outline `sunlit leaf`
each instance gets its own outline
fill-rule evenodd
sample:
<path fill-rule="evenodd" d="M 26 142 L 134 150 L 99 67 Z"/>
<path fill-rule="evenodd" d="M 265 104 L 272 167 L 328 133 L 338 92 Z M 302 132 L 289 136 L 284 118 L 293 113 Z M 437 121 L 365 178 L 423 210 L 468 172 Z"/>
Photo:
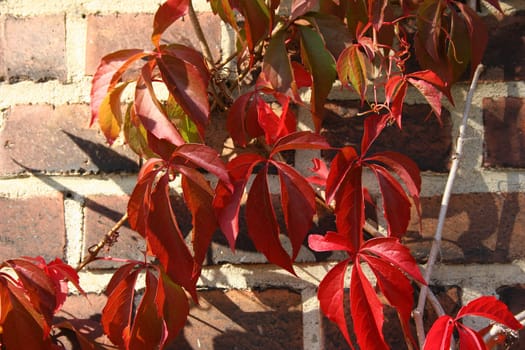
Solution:
<path fill-rule="evenodd" d="M 367 89 L 367 82 L 368 60 L 361 50 L 360 45 L 353 44 L 349 46 L 342 52 L 337 61 L 337 70 L 339 78 L 344 85 L 351 85 L 360 97 L 364 102 Z"/>
<path fill-rule="evenodd" d="M 187 12 L 190 0 L 168 0 L 162 5 L 161 5 L 155 14 L 153 26 L 152 41 L 155 46 L 159 47 L 160 38 L 164 31 L 174 22 L 181 17 Z"/>
<path fill-rule="evenodd" d="M 111 145 L 119 135 L 123 121 L 122 120 L 121 94 L 129 83 L 123 83 L 115 88 L 110 92 L 106 96 L 100 105 L 98 119 L 100 128 L 109 144 Z"/>

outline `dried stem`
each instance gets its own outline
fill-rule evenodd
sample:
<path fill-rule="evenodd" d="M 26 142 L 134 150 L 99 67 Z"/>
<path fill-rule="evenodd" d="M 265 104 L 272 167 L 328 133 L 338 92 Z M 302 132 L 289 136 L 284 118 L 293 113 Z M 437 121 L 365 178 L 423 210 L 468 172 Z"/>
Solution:
<path fill-rule="evenodd" d="M 88 264 L 97 258 L 99 252 L 107 245 L 113 244 L 116 240 L 118 234 L 117 233 L 120 228 L 125 222 L 129 218 L 126 212 L 122 217 L 104 236 L 99 242 L 98 244 L 91 246 L 88 250 L 88 255 L 86 255 L 76 269 L 78 272 L 82 269 Z"/>
<path fill-rule="evenodd" d="M 425 270 L 424 276 L 427 283 L 429 283 L 433 268 L 437 260 L 441 245 L 443 228 L 454 181 L 458 170 L 459 162 L 461 158 L 463 150 L 463 145 L 465 140 L 466 126 L 472 102 L 473 95 L 480 75 L 484 67 L 480 64 L 476 69 L 468 92 L 463 115 L 462 122 L 459 128 L 459 135 L 457 141 L 456 150 L 449 173 L 442 200 L 437 226 L 427 264 Z M 420 293 L 417 307 L 414 313 L 414 318 L 416 325 L 418 340 L 422 348 L 425 338 L 422 316 L 429 290 L 427 286 L 422 286 Z"/>
<path fill-rule="evenodd" d="M 490 329 L 485 335 L 483 339 L 489 350 L 496 348 L 492 345 L 495 345 L 499 343 L 496 339 L 503 337 L 505 342 L 509 341 L 509 336 L 511 344 L 513 339 L 514 341 L 519 337 L 517 332 L 495 322 Z M 515 318 L 525 327 L 525 310 L 515 315 Z"/>

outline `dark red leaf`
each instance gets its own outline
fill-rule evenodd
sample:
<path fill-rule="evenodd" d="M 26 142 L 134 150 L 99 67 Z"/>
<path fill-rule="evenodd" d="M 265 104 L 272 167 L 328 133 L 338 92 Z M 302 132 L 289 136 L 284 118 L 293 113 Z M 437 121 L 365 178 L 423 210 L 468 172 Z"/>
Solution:
<path fill-rule="evenodd" d="M 512 329 L 517 330 L 524 328 L 515 318 L 504 303 L 498 300 L 493 296 L 482 296 L 470 302 L 459 310 L 455 320 L 458 320 L 465 316 L 477 316 L 484 317 L 504 325 Z"/>
<path fill-rule="evenodd" d="M 83 332 L 82 332 L 69 321 L 65 320 L 58 323 L 54 325 L 55 328 L 62 329 L 66 329 L 74 333 L 77 341 L 80 347 L 80 350 L 95 350 L 95 344 L 88 339 Z"/>
<path fill-rule="evenodd" d="M 152 82 L 152 69 L 151 65 L 145 65 L 142 70 L 142 74 L 137 83 L 135 94 L 134 106 L 136 114 L 139 118 L 146 129 L 154 135 L 157 139 L 165 140 L 176 146 L 186 143 L 178 131 L 168 118 L 161 105 L 157 99 L 154 92 Z M 156 152 L 158 150 L 152 149 Z"/>
<path fill-rule="evenodd" d="M 154 20 L 152 37 L 151 37 L 153 44 L 157 47 L 159 46 L 160 38 L 163 32 L 174 22 L 181 17 L 187 12 L 190 0 L 168 0 L 159 8 L 155 14 Z"/>
<path fill-rule="evenodd" d="M 378 31 L 380 30 L 384 22 L 385 10 L 387 6 L 388 2 L 387 0 L 368 0 L 368 14 L 369 20 L 372 24 L 375 30 Z"/>
<path fill-rule="evenodd" d="M 324 43 L 319 33 L 308 27 L 304 26 L 298 26 L 301 39 L 301 55 L 303 62 L 313 78 L 313 83 L 310 101 L 315 130 L 319 131 L 321 127 L 321 123 L 324 118 L 324 104 L 327 97 L 337 76 L 335 60 L 331 54 L 326 48 Z"/>
<path fill-rule="evenodd" d="M 316 211 L 315 198 L 316 196 L 314 191 L 305 178 L 292 167 L 284 163 L 278 162 L 271 162 L 277 168 L 280 180 L 281 188 L 281 204 L 288 233 L 292 246 L 292 261 L 294 261 L 298 253 L 313 222 L 313 218 Z"/>
<path fill-rule="evenodd" d="M 270 30 L 271 18 L 269 10 L 264 1 L 265 0 L 238 0 L 240 11 L 245 18 L 244 27 L 247 43 L 250 52 L 253 52 L 256 45 L 267 36 Z"/>
<path fill-rule="evenodd" d="M 402 126 L 402 113 L 403 105 L 405 98 L 407 90 L 407 83 L 405 79 L 398 76 L 396 76 L 389 79 L 385 86 L 387 103 L 389 104 L 390 112 L 389 114 L 391 118 L 395 120 L 400 130 Z"/>
<path fill-rule="evenodd" d="M 358 259 L 356 258 L 352 271 L 350 289 L 350 306 L 354 329 L 358 343 L 361 349 L 380 350 L 388 350 L 382 331 L 384 321 L 383 306 L 379 300 L 374 289 L 366 277 L 362 270 Z"/>
<path fill-rule="evenodd" d="M 172 155 L 170 161 L 170 165 L 180 171 L 182 166 L 186 167 L 190 166 L 200 168 L 205 170 L 216 176 L 216 177 L 224 182 L 229 182 L 229 176 L 224 163 L 220 158 L 218 153 L 213 149 L 207 146 L 199 144 L 185 144 L 178 147 Z"/>
<path fill-rule="evenodd" d="M 207 91 L 209 82 L 209 75 L 202 71 L 202 58 L 199 62 L 194 63 L 175 56 L 165 54 L 156 59 L 162 78 L 171 94 L 189 117 L 197 126 L 202 136 L 204 132 L 204 128 L 207 124 L 210 110 Z"/>
<path fill-rule="evenodd" d="M 318 149 L 326 149 L 330 148 L 330 146 L 324 137 L 318 134 L 307 131 L 303 131 L 299 132 L 296 132 L 285 136 L 279 139 L 275 144 L 270 154 L 270 157 L 273 157 L 276 153 L 288 150 L 292 150 L 305 149 L 309 150 Z"/>
<path fill-rule="evenodd" d="M 146 287 L 134 317 L 129 340 L 126 349 L 132 350 L 155 349 L 159 347 L 166 335 L 164 333 L 162 315 L 157 308 L 155 301 L 157 290 L 158 281 L 151 271 L 146 270 Z"/>
<path fill-rule="evenodd" d="M 194 260 L 185 242 L 179 227 L 171 205 L 169 194 L 169 184 L 168 175 L 166 174 L 159 179 L 156 186 L 151 193 L 151 200 L 149 204 L 148 220 L 146 228 L 146 237 L 149 249 L 155 255 L 170 277 L 174 282 L 184 287 L 196 300 L 196 293 L 195 286 L 196 280 L 193 275 L 194 267 Z"/>
<path fill-rule="evenodd" d="M 350 259 L 346 259 L 335 266 L 328 272 L 320 283 L 318 289 L 318 296 L 320 308 L 325 316 L 334 323 L 336 323 L 352 350 L 354 348 L 350 340 L 347 322 L 346 323 L 344 304 L 344 294 L 345 290 L 344 286 L 346 273 Z"/>
<path fill-rule="evenodd" d="M 312 84 L 312 77 L 308 72 L 303 65 L 295 61 L 292 61 L 291 64 L 293 71 L 294 78 L 296 82 L 297 88 L 310 87 Z"/>
<path fill-rule="evenodd" d="M 246 215 L 248 232 L 257 250 L 265 255 L 269 261 L 285 269 L 295 275 L 290 257 L 281 245 L 279 237 L 280 232 L 272 202 L 267 181 L 268 164 L 263 169 L 256 175 L 249 192 L 246 205 Z"/>
<path fill-rule="evenodd" d="M 161 271 L 159 279 L 157 293 L 155 298 L 155 302 L 158 310 L 162 316 L 163 323 L 163 327 L 166 333 L 164 336 L 164 341 L 161 345 L 170 343 L 178 334 L 185 324 L 189 313 L 189 306 L 186 294 L 182 288 L 171 280 L 165 273 Z"/>
<path fill-rule="evenodd" d="M 369 149 L 369 148 L 386 126 L 388 122 L 388 115 L 382 115 L 374 114 L 366 117 L 364 125 L 364 131 L 361 143 L 361 153 L 363 157 Z"/>
<path fill-rule="evenodd" d="M 118 82 L 127 68 L 136 61 L 148 55 L 149 54 L 139 49 L 128 49 L 115 52 L 103 57 L 93 77 L 90 96 L 91 98 L 91 117 L 90 126 L 98 119 L 98 117 L 100 106 L 107 94 Z"/>
<path fill-rule="evenodd" d="M 445 315 L 440 317 L 435 321 L 427 335 L 424 343 L 423 350 L 450 350 L 451 337 L 454 329 L 454 321 L 449 315 Z"/>
<path fill-rule="evenodd" d="M 337 192 L 341 186 L 349 172 L 350 172 L 357 166 L 356 163 L 359 159 L 359 157 L 353 147 L 343 147 L 339 152 L 332 161 L 330 169 L 328 176 L 326 188 L 326 201 L 329 205 L 334 199 Z"/>
<path fill-rule="evenodd" d="M 228 112 L 226 127 L 234 142 L 244 148 L 248 143 L 247 136 L 254 137 L 264 133 L 256 121 L 257 130 L 248 132 L 246 123 L 249 123 L 249 118 L 257 120 L 257 115 L 256 106 L 252 98 L 254 96 L 254 92 L 249 92 L 238 97 L 231 106 Z"/>
<path fill-rule="evenodd" d="M 194 170 L 190 173 L 193 176 L 182 176 L 182 187 L 185 202 L 192 215 L 192 222 L 193 226 L 192 233 L 192 244 L 197 272 L 200 272 L 200 268 L 206 256 L 213 234 L 218 227 L 218 225 L 212 203 L 214 194 L 207 180 L 198 171 Z"/>
<path fill-rule="evenodd" d="M 105 333 L 114 344 L 124 349 L 130 337 L 131 327 L 132 308 L 133 306 L 136 280 L 140 270 L 134 270 L 114 285 L 110 292 L 107 291 L 108 299 L 106 304 L 102 312 L 101 322 Z M 121 274 L 119 277 L 123 277 Z"/>
<path fill-rule="evenodd" d="M 410 218 L 410 210 L 411 204 L 404 190 L 397 180 L 384 168 L 377 165 L 369 164 L 368 167 L 372 169 L 379 183 L 383 203 L 384 215 L 387 222 L 388 236 L 400 237 L 404 235 L 408 226 Z"/>
<path fill-rule="evenodd" d="M 364 243 L 360 251 L 360 253 L 372 254 L 377 256 L 395 266 L 415 280 L 426 286 L 425 280 L 422 276 L 417 263 L 410 253 L 409 249 L 399 242 L 398 238 L 390 237 L 384 237 L 382 238 L 374 238 L 369 240 Z"/>

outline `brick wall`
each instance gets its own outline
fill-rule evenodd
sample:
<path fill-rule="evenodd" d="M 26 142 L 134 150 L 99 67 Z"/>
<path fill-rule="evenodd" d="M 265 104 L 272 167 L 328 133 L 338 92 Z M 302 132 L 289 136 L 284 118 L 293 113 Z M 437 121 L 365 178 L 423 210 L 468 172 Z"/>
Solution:
<path fill-rule="evenodd" d="M 43 255 L 47 260 L 58 256 L 75 266 L 92 245 L 121 217 L 133 187 L 138 167 L 137 158 L 122 144 L 107 148 L 100 131 L 88 127 L 90 79 L 102 55 L 121 48 L 149 47 L 149 30 L 154 12 L 161 1 L 58 1 L 0 0 L 0 214 L 0 260 L 22 255 Z M 449 310 L 482 294 L 498 295 L 516 312 L 523 310 L 525 279 L 525 58 L 525 3 L 521 0 L 501 0 L 507 16 L 502 18 L 483 9 L 484 18 L 490 27 L 489 48 L 484 60 L 487 67 L 474 97 L 465 151 L 444 231 L 442 258 L 433 277 L 436 292 Z M 320 316 L 315 296 L 315 287 L 337 257 L 315 254 L 304 246 L 297 263 L 298 279 L 264 262 L 245 235 L 241 235 L 237 254 L 231 254 L 223 237 L 215 236 L 200 283 L 202 305 L 193 306 L 186 328 L 175 344 L 181 349 L 240 349 L 270 347 L 274 349 L 341 349 L 346 347 L 334 327 Z M 438 211 L 468 86 L 466 82 L 454 88 L 455 107 L 447 105 L 442 127 L 437 122 L 418 123 L 428 112 L 422 98 L 410 92 L 405 110 L 405 132 L 417 136 L 408 138 L 396 129 L 388 130 L 375 148 L 391 147 L 414 158 L 423 170 L 423 236 L 419 238 L 415 222 L 406 240 L 415 257 L 424 265 L 437 221 Z M 355 96 L 335 88 L 329 99 L 330 114 L 323 126 L 323 134 L 335 145 L 356 144 L 362 126 L 350 117 L 356 113 Z M 104 302 L 103 290 L 115 265 L 101 262 L 81 273 L 81 284 L 89 293 L 90 304 L 75 295 L 67 302 L 64 310 L 87 320 L 96 320 Z M 213 54 L 218 57 L 228 48 L 229 33 L 208 10 L 205 0 L 194 3 L 211 42 Z M 128 227 L 122 227 L 118 244 L 103 254 L 138 259 L 145 244 Z M 188 22 L 181 22 L 169 30 L 165 38 L 198 47 Z M 301 170 L 309 166 L 310 153 L 296 153 L 296 163 Z M 300 111 L 303 124 L 309 125 L 308 111 Z M 192 227 L 189 221 L 181 224 L 187 231 Z M 334 155 L 324 153 L 319 155 L 328 159 Z"/>

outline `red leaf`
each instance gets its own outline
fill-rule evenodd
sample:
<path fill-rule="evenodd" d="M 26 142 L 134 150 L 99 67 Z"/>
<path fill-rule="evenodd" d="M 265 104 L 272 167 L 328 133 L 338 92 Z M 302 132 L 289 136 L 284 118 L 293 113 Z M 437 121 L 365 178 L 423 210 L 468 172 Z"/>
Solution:
<path fill-rule="evenodd" d="M 288 110 L 289 100 L 288 98 L 281 104 L 282 110 L 281 116 L 278 116 L 267 102 L 258 96 L 256 97 L 257 118 L 258 124 L 264 132 L 267 144 L 272 145 L 279 138 L 287 135 L 295 131 L 296 123 L 296 119 L 292 112 Z"/>
<path fill-rule="evenodd" d="M 154 21 L 152 37 L 151 37 L 153 44 L 157 47 L 159 46 L 160 38 L 163 32 L 174 22 L 181 17 L 187 12 L 190 0 L 168 0 L 159 8 L 155 14 Z"/>
<path fill-rule="evenodd" d="M 423 277 L 415 260 L 410 253 L 409 249 L 399 242 L 398 238 L 388 237 L 382 238 L 374 238 L 369 240 L 364 243 L 360 251 L 362 253 L 372 254 L 381 258 L 400 269 L 402 271 L 407 274 L 413 279 L 425 285 L 426 285 L 425 279 Z"/>
<path fill-rule="evenodd" d="M 83 332 L 73 325 L 70 321 L 66 320 L 60 322 L 56 324 L 54 324 L 54 327 L 60 329 L 66 329 L 74 333 L 77 341 L 80 347 L 80 350 L 96 350 L 95 345 L 95 344 L 88 339 Z"/>
<path fill-rule="evenodd" d="M 5 262 L 15 271 L 31 303 L 36 311 L 43 316 L 46 322 L 44 329 L 44 333 L 48 333 L 51 325 L 54 313 L 57 308 L 57 299 L 55 286 L 52 280 L 44 271 L 29 260 L 25 259 L 12 259 Z"/>
<path fill-rule="evenodd" d="M 407 84 L 406 80 L 398 76 L 390 78 L 386 84 L 386 98 L 389 105 L 390 111 L 390 117 L 395 120 L 400 130 L 402 126 L 402 113 L 403 105 L 407 90 Z"/>
<path fill-rule="evenodd" d="M 142 75 L 138 78 L 135 94 L 134 106 L 136 114 L 139 118 L 146 129 L 154 135 L 157 139 L 165 140 L 174 145 L 178 146 L 185 143 L 183 138 L 175 127 L 168 118 L 161 105 L 157 99 L 154 92 L 152 82 L 152 69 L 151 65 L 145 65 L 142 70 Z M 158 152 L 154 148 L 153 151 Z"/>
<path fill-rule="evenodd" d="M 209 82 L 209 77 L 208 73 L 202 70 L 203 65 L 202 58 L 194 63 L 191 61 L 187 61 L 182 57 L 163 54 L 161 57 L 156 59 L 162 78 L 171 94 L 184 111 L 197 126 L 202 136 L 204 132 L 204 128 L 207 124 L 210 110 L 207 91 Z"/>
<path fill-rule="evenodd" d="M 162 315 L 163 327 L 166 333 L 164 337 L 164 341 L 161 345 L 161 350 L 163 344 L 168 344 L 175 339 L 178 334 L 185 324 L 189 313 L 189 307 L 188 300 L 184 291 L 181 287 L 173 282 L 165 273 L 161 271 L 155 301 L 158 311 Z"/>
<path fill-rule="evenodd" d="M 455 320 L 458 320 L 465 316 L 478 316 L 487 318 L 515 330 L 523 329 L 523 327 L 515 318 L 504 303 L 491 296 L 482 296 L 470 302 L 459 310 Z"/>
<path fill-rule="evenodd" d="M 364 254 L 360 254 L 360 258 L 366 261 L 377 278 L 378 285 L 381 291 L 391 305 L 395 307 L 400 317 L 403 332 L 409 341 L 414 342 L 410 333 L 410 322 L 413 305 L 413 289 L 410 282 L 400 269 L 391 264 L 387 261 L 380 258 Z"/>
<path fill-rule="evenodd" d="M 182 176 L 182 185 L 183 193 L 186 204 L 192 215 L 192 245 L 194 253 L 194 257 L 197 264 L 195 272 L 200 272 L 200 268 L 206 256 L 213 234 L 218 226 L 213 207 L 212 208 L 213 192 L 208 181 L 198 171 L 194 170 L 190 173 L 193 176 Z"/>
<path fill-rule="evenodd" d="M 388 122 L 388 115 L 382 115 L 374 114 L 366 117 L 364 124 L 364 131 L 361 143 L 361 155 L 364 156 L 367 152 L 372 143 L 374 142 L 386 126 Z"/>
<path fill-rule="evenodd" d="M 245 18 L 244 25 L 245 33 L 248 46 L 250 52 L 253 52 L 256 45 L 267 36 L 270 29 L 271 18 L 270 13 L 268 8 L 263 0 L 238 0 L 240 11 Z"/>
<path fill-rule="evenodd" d="M 373 25 L 375 30 L 379 31 L 382 26 L 384 20 L 385 10 L 387 6 L 388 2 L 387 0 L 368 0 L 368 16 L 370 21 Z"/>
<path fill-rule="evenodd" d="M 128 84 L 127 82 L 118 86 L 108 93 L 101 103 L 98 117 L 100 128 L 109 144 L 111 145 L 118 136 L 119 136 L 122 124 L 121 95 L 125 88 L 126 88 Z"/>
<path fill-rule="evenodd" d="M 155 298 L 157 293 L 157 289 L 158 281 L 151 271 L 146 270 L 146 287 L 135 315 L 134 318 L 129 340 L 126 349 L 132 350 L 151 349 L 157 349 L 165 337 L 163 326 L 163 321 L 161 317 L 161 313 L 157 310 L 157 306 L 155 302 Z"/>
<path fill-rule="evenodd" d="M 75 269 L 69 265 L 65 264 L 61 259 L 57 258 L 48 264 L 46 269 L 49 277 L 51 278 L 55 285 L 57 300 L 55 312 L 62 306 L 65 300 L 68 293 L 68 282 L 71 282 L 80 293 L 86 296 L 85 292 L 83 290 L 80 286 L 79 281 L 79 277 Z"/>
<path fill-rule="evenodd" d="M 356 258 L 354 266 L 352 270 L 350 290 L 350 305 L 352 318 L 354 325 L 354 329 L 358 343 L 361 349 L 379 350 L 388 349 L 382 331 L 384 319 L 383 312 L 383 306 L 379 300 L 372 286 L 364 274 L 359 263 L 359 259 Z"/>
<path fill-rule="evenodd" d="M 156 256 L 168 275 L 173 281 L 182 286 L 196 299 L 195 281 L 193 273 L 195 263 L 187 246 L 180 230 L 170 202 L 169 193 L 168 175 L 166 174 L 159 179 L 156 187 L 152 190 L 150 200 L 149 207 L 148 220 L 146 228 L 146 237 L 149 249 Z"/>
<path fill-rule="evenodd" d="M 227 239 L 232 250 L 234 250 L 236 239 L 238 235 L 238 219 L 241 202 L 247 182 L 252 172 L 254 166 L 265 160 L 262 156 L 254 154 L 249 154 L 245 153 L 238 156 L 228 163 L 227 167 L 233 182 L 233 190 L 228 187 L 224 182 L 220 181 L 216 189 L 216 193 L 213 204 L 219 223 L 221 230 Z"/>
<path fill-rule="evenodd" d="M 317 158 L 313 158 L 315 159 L 312 159 L 313 167 L 308 169 L 309 170 L 315 174 L 315 175 L 306 178 L 312 184 L 323 186 L 326 186 L 326 182 L 328 177 L 329 172 L 328 168 L 323 160 Z"/>
<path fill-rule="evenodd" d="M 292 262 L 296 258 L 308 232 L 313 222 L 313 217 L 316 211 L 315 198 L 315 192 L 303 176 L 297 172 L 294 168 L 284 163 L 278 162 L 271 162 L 277 168 L 280 180 L 281 188 L 281 204 L 284 216 L 286 226 L 293 250 L 292 255 Z"/>
<path fill-rule="evenodd" d="M 129 339 L 131 328 L 131 317 L 135 291 L 134 291 L 136 280 L 140 270 L 132 271 L 125 271 L 130 273 L 119 281 L 110 291 L 105 291 L 108 296 L 107 302 L 102 312 L 101 322 L 105 333 L 114 344 L 124 349 Z M 123 277 L 121 274 L 119 277 Z"/>
<path fill-rule="evenodd" d="M 346 251 L 351 253 L 351 247 L 347 244 L 349 243 L 347 238 L 335 232 L 329 231 L 324 236 L 315 234 L 309 235 L 308 240 L 309 247 L 313 250 L 318 252 L 335 251 Z"/>
<path fill-rule="evenodd" d="M 450 85 L 446 82 L 441 79 L 434 71 L 430 70 L 424 70 L 422 71 L 414 72 L 407 75 L 407 80 L 412 83 L 415 79 L 424 81 L 430 84 L 444 94 L 451 103 L 454 104 L 452 96 L 450 90 Z M 424 93 L 422 94 L 426 97 Z"/>
<path fill-rule="evenodd" d="M 246 207 L 246 215 L 248 232 L 257 250 L 263 253 L 269 261 L 285 269 L 291 273 L 295 274 L 292 266 L 292 262 L 289 255 L 283 248 L 278 237 L 280 232 L 275 213 L 271 200 L 271 195 L 269 191 L 267 180 L 268 165 L 266 165 L 256 176 L 250 189 L 247 200 Z"/>
<path fill-rule="evenodd" d="M 91 98 L 91 117 L 90 126 L 98 119 L 99 109 L 102 102 L 109 91 L 111 91 L 118 82 L 127 68 L 136 61 L 148 55 L 148 53 L 138 49 L 128 49 L 115 52 L 103 57 L 93 77 L 90 96 Z"/>
<path fill-rule="evenodd" d="M 334 158 L 331 163 L 330 171 L 328 175 L 326 189 L 326 201 L 328 204 L 331 203 L 335 196 L 345 179 L 348 174 L 357 167 L 356 162 L 360 159 L 353 147 L 343 147 L 339 152 Z"/>
<path fill-rule="evenodd" d="M 318 289 L 318 296 L 320 308 L 326 317 L 337 325 L 351 348 L 354 349 L 351 343 L 345 316 L 344 303 L 344 288 L 345 276 L 350 259 L 346 259 L 335 266 L 328 272 L 320 283 Z"/>
<path fill-rule="evenodd" d="M 380 190 L 383 201 L 384 215 L 388 225 L 388 235 L 391 236 L 400 237 L 404 235 L 408 226 L 410 218 L 410 209 L 411 205 L 405 192 L 402 187 L 391 174 L 382 167 L 377 165 L 369 164 L 368 167 L 372 169 L 380 185 Z"/>
<path fill-rule="evenodd" d="M 481 336 L 475 331 L 465 326 L 460 323 L 456 322 L 456 326 L 459 334 L 459 350 L 487 350 L 486 344 Z"/>
<path fill-rule="evenodd" d="M 301 39 L 301 56 L 305 65 L 313 78 L 313 83 L 310 102 L 312 111 L 312 115 L 316 131 L 320 130 L 322 121 L 324 117 L 324 104 L 327 97 L 337 76 L 335 61 L 333 57 L 326 47 L 319 33 L 308 27 L 304 26 L 298 26 Z"/>
<path fill-rule="evenodd" d="M 351 168 L 345 173 L 340 186 L 335 194 L 336 207 L 335 208 L 337 231 L 348 239 L 350 243 L 352 253 L 356 252 L 360 248 L 362 241 L 362 228 L 365 222 L 364 201 L 362 183 L 362 167 L 359 165 Z M 332 167 L 327 183 L 327 197 L 329 194 L 328 188 L 331 188 L 331 182 Z"/>
<path fill-rule="evenodd" d="M 291 64 L 293 71 L 294 78 L 296 82 L 297 88 L 310 87 L 312 84 L 312 78 L 310 74 L 308 72 L 303 65 L 295 61 L 292 61 Z"/>
<path fill-rule="evenodd" d="M 424 343 L 423 350 L 450 350 L 451 337 L 454 329 L 454 321 L 449 315 L 445 315 L 440 317 L 435 321 L 427 335 Z"/>
<path fill-rule="evenodd" d="M 257 119 L 256 105 L 252 99 L 257 92 L 249 92 L 238 97 L 231 106 L 228 112 L 226 127 L 228 131 L 235 143 L 243 147 L 246 147 L 248 141 L 246 136 L 254 137 L 263 134 L 264 132 L 260 127 L 257 122 L 251 124 L 255 124 L 257 129 L 248 131 L 247 125 L 250 119 Z"/>
<path fill-rule="evenodd" d="M 229 176 L 224 163 L 220 158 L 218 153 L 213 149 L 207 146 L 199 144 L 185 144 L 178 147 L 172 155 L 170 161 L 170 165 L 181 172 L 182 167 L 188 167 L 190 166 L 204 169 L 214 175 L 222 181 L 228 183 L 229 181 Z"/>
<path fill-rule="evenodd" d="M 279 139 L 275 144 L 269 156 L 272 157 L 279 152 L 290 150 L 294 150 L 305 149 L 309 150 L 318 149 L 326 149 L 330 148 L 330 146 L 324 137 L 318 134 L 307 131 L 300 132 L 296 132 L 285 136 Z"/>

